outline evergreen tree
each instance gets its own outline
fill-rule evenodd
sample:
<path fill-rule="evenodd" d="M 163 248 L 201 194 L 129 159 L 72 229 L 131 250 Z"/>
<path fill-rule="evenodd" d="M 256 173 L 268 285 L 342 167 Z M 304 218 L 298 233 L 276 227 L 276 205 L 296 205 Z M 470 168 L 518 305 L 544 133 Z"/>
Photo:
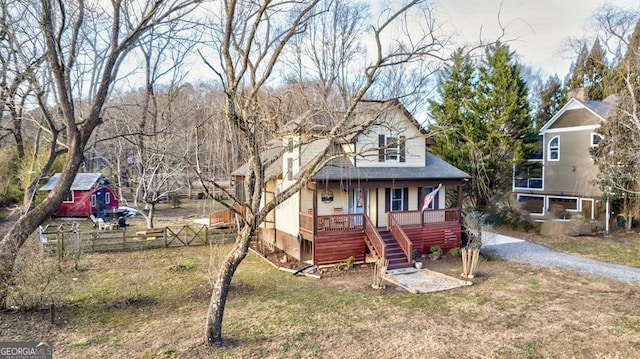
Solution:
<path fill-rule="evenodd" d="M 495 195 L 500 194 L 511 188 L 512 172 L 512 164 L 524 162 L 526 154 L 535 147 L 537 136 L 533 130 L 532 123 L 529 113 L 528 88 L 520 76 L 521 66 L 513 59 L 514 55 L 506 44 L 498 43 L 487 48 L 485 52 L 485 59 L 479 68 L 478 83 L 476 87 L 476 96 L 475 111 L 481 118 L 484 140 L 478 143 L 484 172 L 484 187 L 482 192 L 477 194 L 478 206 L 482 208 L 494 202 Z"/>
<path fill-rule="evenodd" d="M 432 151 L 450 163 L 470 173 L 473 172 L 469 162 L 469 149 L 465 146 L 469 143 L 468 138 L 473 135 L 472 133 L 478 126 L 470 110 L 471 104 L 474 100 L 474 89 L 473 80 L 475 72 L 475 66 L 470 57 L 464 52 L 464 48 L 458 48 L 452 56 L 451 62 L 442 69 L 438 77 L 438 92 L 441 102 L 429 100 L 432 123 L 430 127 L 430 133 L 435 143 L 432 147 Z"/>
<path fill-rule="evenodd" d="M 589 56 L 589 52 L 587 48 L 586 44 L 584 44 L 578 57 L 571 67 L 571 73 L 569 77 L 566 82 L 568 89 L 572 89 L 576 88 L 585 87 L 585 83 L 587 63 L 587 59 Z"/>
<path fill-rule="evenodd" d="M 557 75 L 548 77 L 546 82 L 539 90 L 537 94 L 538 106 L 535 113 L 534 122 L 534 126 L 536 131 L 538 130 L 559 111 L 566 101 L 566 93 L 563 91 L 561 82 Z"/>
<path fill-rule="evenodd" d="M 633 32 L 629 40 L 626 51 L 617 68 L 619 79 L 617 82 L 617 92 L 630 91 L 627 89 L 632 88 L 636 89 L 640 88 L 640 20 L 638 20 L 636 24 Z"/>
<path fill-rule="evenodd" d="M 605 86 L 604 81 L 608 71 L 608 67 L 604 50 L 598 38 L 597 37 L 585 62 L 585 87 L 589 87 L 589 98 L 595 100 L 602 100 L 605 96 Z"/>

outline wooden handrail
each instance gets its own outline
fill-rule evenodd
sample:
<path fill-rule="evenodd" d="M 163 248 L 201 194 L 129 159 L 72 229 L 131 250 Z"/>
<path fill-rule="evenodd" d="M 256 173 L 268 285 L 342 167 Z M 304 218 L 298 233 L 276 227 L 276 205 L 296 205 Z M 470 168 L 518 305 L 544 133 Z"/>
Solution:
<path fill-rule="evenodd" d="M 398 243 L 403 252 L 407 257 L 407 262 L 411 264 L 412 258 L 411 252 L 413 248 L 412 243 L 408 237 L 405 232 L 393 216 L 391 212 L 388 212 L 388 229 Z"/>
<path fill-rule="evenodd" d="M 363 224 L 365 235 L 365 240 L 370 247 L 374 250 L 375 254 L 380 258 L 386 259 L 386 245 L 370 219 L 366 214 L 362 214 L 363 220 Z"/>

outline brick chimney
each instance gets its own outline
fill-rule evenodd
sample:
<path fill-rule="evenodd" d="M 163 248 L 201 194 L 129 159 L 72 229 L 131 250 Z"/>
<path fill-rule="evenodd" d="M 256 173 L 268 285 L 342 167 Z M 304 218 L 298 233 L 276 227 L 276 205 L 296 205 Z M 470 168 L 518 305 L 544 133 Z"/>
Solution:
<path fill-rule="evenodd" d="M 575 88 L 568 91 L 567 95 L 568 99 L 575 98 L 580 101 L 585 102 L 589 101 L 588 88 L 582 87 L 578 88 Z"/>

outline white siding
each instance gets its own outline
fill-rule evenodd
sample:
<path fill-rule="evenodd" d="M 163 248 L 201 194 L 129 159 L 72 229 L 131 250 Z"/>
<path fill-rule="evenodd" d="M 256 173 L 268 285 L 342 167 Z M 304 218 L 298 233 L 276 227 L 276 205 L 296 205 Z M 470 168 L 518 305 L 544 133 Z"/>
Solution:
<path fill-rule="evenodd" d="M 356 148 L 360 154 L 356 159 L 358 167 L 423 167 L 425 164 L 425 139 L 423 135 L 407 117 L 401 112 L 397 110 L 391 110 L 382 116 L 378 124 L 370 127 L 369 131 L 364 132 L 357 137 L 356 142 Z M 405 136 L 405 162 L 379 162 L 378 157 L 378 135 L 383 135 L 396 137 Z"/>
<path fill-rule="evenodd" d="M 294 236 L 297 236 L 299 232 L 299 214 L 300 192 L 298 192 L 276 207 L 276 229 Z"/>

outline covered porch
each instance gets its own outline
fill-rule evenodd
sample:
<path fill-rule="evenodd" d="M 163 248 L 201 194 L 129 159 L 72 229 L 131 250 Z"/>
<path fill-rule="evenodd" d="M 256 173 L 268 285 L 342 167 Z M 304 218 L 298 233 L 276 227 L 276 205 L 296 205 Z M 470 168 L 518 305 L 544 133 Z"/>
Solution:
<path fill-rule="evenodd" d="M 395 211 L 387 212 L 384 226 L 378 228 L 366 213 L 352 213 L 325 215 L 315 215 L 311 213 L 299 213 L 299 217 L 301 240 L 310 241 L 311 254 L 314 265 L 328 265 L 342 262 L 352 256 L 358 261 L 365 261 L 367 252 L 375 257 L 389 259 L 389 269 L 411 266 L 414 253 L 419 255 L 428 253 L 431 246 L 438 245 L 445 251 L 460 246 L 461 240 L 460 208 L 448 208 L 446 209 Z"/>

